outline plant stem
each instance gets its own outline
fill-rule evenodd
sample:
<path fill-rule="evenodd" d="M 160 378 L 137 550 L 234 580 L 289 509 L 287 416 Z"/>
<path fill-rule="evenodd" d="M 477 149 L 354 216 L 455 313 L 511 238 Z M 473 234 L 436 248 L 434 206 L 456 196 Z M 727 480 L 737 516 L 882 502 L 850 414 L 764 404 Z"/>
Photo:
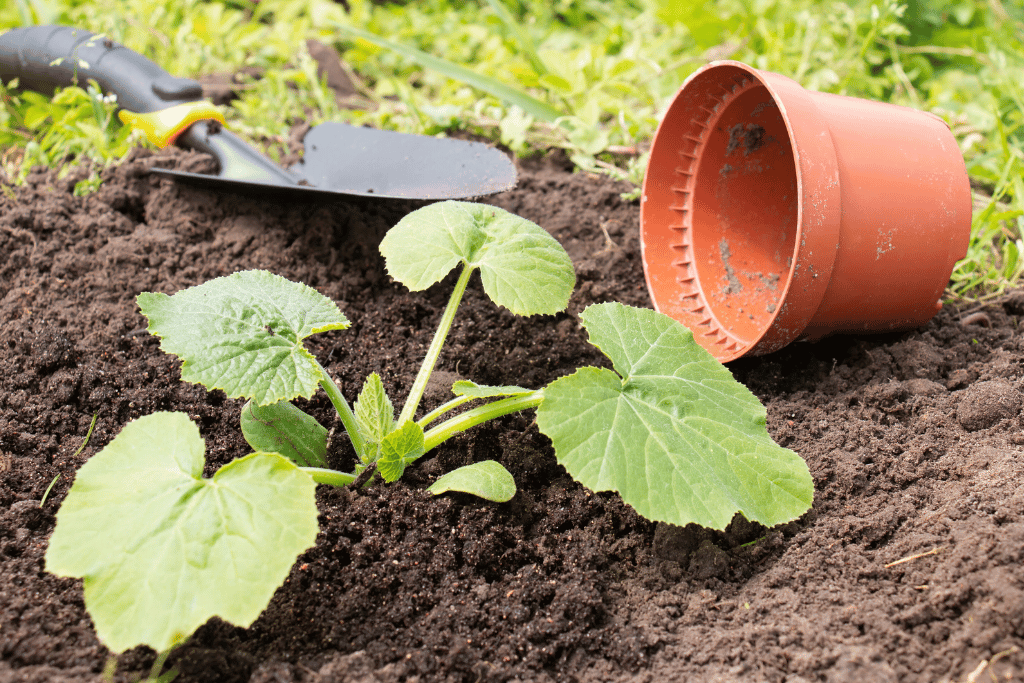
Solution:
<path fill-rule="evenodd" d="M 51 491 L 61 476 L 61 474 L 57 474 L 53 479 L 45 491 L 40 501 L 39 506 L 41 509 L 44 505 Z"/>
<path fill-rule="evenodd" d="M 472 400 L 472 396 L 459 396 L 436 408 L 416 422 L 425 429 L 428 424 L 438 419 L 444 414 Z"/>
<path fill-rule="evenodd" d="M 85 448 L 87 445 L 97 422 L 98 413 L 94 413 L 86 435 L 82 443 L 73 455 L 72 459 L 76 458 Z"/>
<path fill-rule="evenodd" d="M 158 654 L 151 668 L 149 676 L 143 683 L 158 683 L 162 680 L 172 680 L 177 676 L 177 672 L 173 669 L 167 672 L 164 676 L 171 675 L 167 678 L 161 677 L 161 672 L 167 659 L 177 646 L 172 646 L 171 648 Z"/>
<path fill-rule="evenodd" d="M 336 410 L 360 460 L 365 459 L 365 442 L 358 429 L 355 417 L 348 403 L 340 389 L 325 369 L 316 361 L 321 373 L 320 385 L 325 391 Z"/>
<path fill-rule="evenodd" d="M 543 399 L 543 390 L 538 390 L 533 392 L 496 401 L 473 409 L 449 419 L 425 433 L 424 452 L 428 452 L 452 436 L 456 434 L 493 419 L 512 413 L 539 406 Z"/>
<path fill-rule="evenodd" d="M 397 424 L 401 427 L 405 422 L 413 420 L 428 381 L 449 333 L 454 317 L 474 269 L 465 264 L 453 291 L 447 306 L 442 316 L 440 323 L 398 419 Z"/>
<path fill-rule="evenodd" d="M 325 484 L 338 487 L 347 485 L 356 480 L 357 475 L 324 468 L 304 467 L 298 468 L 312 477 L 311 478 L 318 484 Z"/>

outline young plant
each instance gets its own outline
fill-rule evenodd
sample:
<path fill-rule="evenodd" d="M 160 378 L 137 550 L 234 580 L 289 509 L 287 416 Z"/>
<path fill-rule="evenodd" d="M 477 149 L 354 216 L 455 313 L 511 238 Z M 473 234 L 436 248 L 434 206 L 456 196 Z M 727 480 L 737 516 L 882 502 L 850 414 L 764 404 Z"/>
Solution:
<path fill-rule="evenodd" d="M 380 247 L 390 274 L 415 292 L 431 286 L 461 264 L 461 273 L 399 417 L 376 372 L 368 377 L 352 408 L 324 367 L 303 347 L 303 339 L 315 333 L 348 327 L 348 321 L 334 303 L 311 288 L 263 271 L 249 271 L 214 280 L 171 296 L 143 292 L 138 301 L 163 349 L 183 359 L 182 379 L 223 391 L 231 398 L 250 398 L 242 413 L 242 431 L 254 449 L 283 454 L 305 468 L 319 483 L 346 484 L 373 466 L 388 483 L 400 478 L 406 466 L 458 432 L 496 417 L 539 405 L 542 393 L 514 387 L 458 386 L 456 399 L 416 420 L 419 404 L 472 274 L 479 270 L 485 293 L 496 303 L 519 315 L 552 314 L 565 308 L 576 280 L 570 259 L 561 246 L 541 227 L 502 210 L 485 205 L 462 202 L 447 202 L 428 206 L 407 216 L 388 233 Z M 338 413 L 358 460 L 354 473 L 341 473 L 326 469 L 327 430 L 288 401 L 298 397 L 310 397 L 321 386 Z M 430 426 L 473 398 L 500 399 Z M 487 499 L 501 500 L 511 479 L 507 472 L 499 493 L 477 492 Z"/>
<path fill-rule="evenodd" d="M 496 303 L 520 315 L 557 312 L 566 306 L 575 278 L 565 251 L 541 227 L 492 206 L 446 201 L 413 212 L 391 230 L 380 245 L 390 274 L 415 292 L 431 286 L 461 264 L 462 270 L 422 365 L 398 417 L 378 375 L 369 375 L 352 408 L 322 365 L 302 345 L 308 335 L 348 327 L 348 321 L 332 301 L 308 287 L 262 271 L 236 273 L 169 296 L 145 293 L 137 299 L 163 349 L 182 358 L 182 378 L 250 401 L 242 409 L 242 430 L 255 452 L 220 469 L 210 480 L 202 478 L 204 444 L 195 425 L 182 413 L 158 413 L 135 420 L 81 469 L 61 510 L 45 560 L 49 572 L 84 579 L 86 604 L 102 641 L 115 652 L 143 643 L 165 653 L 213 615 L 245 628 L 260 614 L 300 553 L 313 544 L 317 530 L 314 484 L 342 485 L 367 481 L 375 468 L 386 482 L 397 480 L 408 465 L 455 434 L 502 415 L 536 407 L 538 427 L 551 438 L 558 461 L 581 483 L 596 491 L 616 491 L 641 514 L 652 520 L 724 528 L 737 512 L 768 527 L 794 519 L 809 508 L 814 493 L 807 465 L 793 452 L 776 445 L 765 431 L 765 408 L 679 324 L 661 313 L 610 303 L 589 306 L 580 316 L 592 342 L 608 356 L 613 369 L 584 368 L 539 390 L 456 382 L 453 399 L 416 419 L 420 400 L 472 273 L 479 270 L 484 291 Z M 328 430 L 288 401 L 313 395 L 319 387 L 327 392 L 359 460 L 351 474 L 326 468 Z M 516 492 L 514 479 L 498 462 L 486 460 L 439 477 L 429 492 L 464 491 L 495 501 L 508 501 Z M 483 404 L 457 414 L 456 409 L 475 399 Z"/>

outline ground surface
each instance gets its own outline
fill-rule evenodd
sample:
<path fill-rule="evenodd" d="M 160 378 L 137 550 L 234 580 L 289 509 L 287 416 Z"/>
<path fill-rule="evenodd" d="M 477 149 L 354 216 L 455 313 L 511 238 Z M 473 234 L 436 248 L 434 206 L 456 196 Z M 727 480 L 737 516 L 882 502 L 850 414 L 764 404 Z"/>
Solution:
<path fill-rule="evenodd" d="M 182 682 L 217 681 L 580 681 L 806 681 L 855 682 L 1017 679 L 1024 668 L 1024 651 L 998 655 L 1024 643 L 1024 435 L 1021 431 L 1024 296 L 1010 296 L 985 308 L 969 325 L 949 306 L 923 329 L 889 337 L 833 339 L 731 364 L 732 372 L 767 404 L 771 435 L 809 461 L 817 492 L 813 512 L 784 528 L 766 530 L 736 521 L 727 533 L 658 527 L 639 518 L 613 494 L 591 494 L 567 477 L 529 414 L 508 417 L 455 439 L 415 466 L 401 483 L 359 491 L 320 488 L 321 530 L 316 547 L 303 555 L 263 616 L 247 631 L 212 621 L 172 658 Z M 388 280 L 375 246 L 383 232 L 416 205 L 375 199 L 320 205 L 221 196 L 146 175 L 152 163 L 202 169 L 204 160 L 179 154 L 158 161 L 144 152 L 111 172 L 99 193 L 79 199 L 69 193 L 78 172 L 63 180 L 42 172 L 0 198 L 0 681 L 98 681 L 109 654 L 94 636 L 78 581 L 54 578 L 43 571 L 43 554 L 76 468 L 111 440 L 128 420 L 159 410 L 185 410 L 202 425 L 211 470 L 248 452 L 236 426 L 241 403 L 179 381 L 177 361 L 159 351 L 133 301 L 141 290 L 172 292 L 236 270 L 258 267 L 310 284 L 334 299 L 354 324 L 349 330 L 317 337 L 313 350 L 352 398 L 368 372 L 380 372 L 391 395 L 404 397 L 453 280 L 415 296 Z M 519 188 L 492 201 L 539 223 L 566 245 L 580 278 L 567 314 L 524 321 L 492 306 L 473 283 L 440 364 L 443 378 L 538 387 L 585 364 L 602 363 L 573 317 L 588 303 L 610 300 L 649 306 L 639 259 L 636 204 L 620 201 L 620 187 L 605 179 L 571 174 L 555 159 L 525 164 Z M 479 459 L 499 459 L 515 475 L 521 493 L 502 506 L 460 496 L 435 499 L 421 489 L 445 470 Z M 117 680 L 139 675 L 153 658 L 141 648 L 121 656 Z M 308 408 L 326 423 L 332 413 L 322 394 Z M 83 453 L 75 455 L 95 413 L 98 425 Z M 59 479 L 42 509 L 38 503 L 56 475 Z"/>

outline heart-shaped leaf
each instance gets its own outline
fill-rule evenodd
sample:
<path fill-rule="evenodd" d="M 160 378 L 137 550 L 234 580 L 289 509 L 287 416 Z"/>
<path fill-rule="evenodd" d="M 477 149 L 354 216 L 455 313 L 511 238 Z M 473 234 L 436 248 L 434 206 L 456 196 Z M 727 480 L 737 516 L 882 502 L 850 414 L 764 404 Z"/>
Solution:
<path fill-rule="evenodd" d="M 420 291 L 443 279 L 460 262 L 479 269 L 484 289 L 492 301 L 518 315 L 552 314 L 565 309 L 575 283 L 575 273 L 570 259 L 559 243 L 538 225 L 501 209 L 487 205 L 467 202 L 445 201 L 424 207 L 407 215 L 387 233 L 380 246 L 389 274 L 414 291 Z"/>
<path fill-rule="evenodd" d="M 46 553 L 46 570 L 60 576 L 84 578 L 85 602 L 101 641 L 116 653 L 144 643 L 161 653 L 181 642 L 213 615 L 241 627 L 248 627 L 266 607 L 300 553 L 313 545 L 318 531 L 314 482 L 291 462 L 278 454 L 255 453 L 224 466 L 210 479 L 202 478 L 205 445 L 195 424 L 183 413 L 161 412 L 128 423 L 118 436 L 81 468 L 57 516 L 57 523 Z"/>
<path fill-rule="evenodd" d="M 222 389 L 230 398 L 247 397 L 262 406 L 299 397 L 312 397 L 322 376 L 317 363 L 301 343 L 306 337 L 323 331 L 348 328 L 349 322 L 333 302 L 312 288 L 264 271 L 244 271 L 177 292 L 172 296 L 159 293 L 141 293 L 136 300 L 149 321 L 149 331 L 161 338 L 161 349 L 183 359 L 182 380 L 201 384 L 209 389 Z"/>
<path fill-rule="evenodd" d="M 791 520 L 810 509 L 814 488 L 806 463 L 795 453 L 774 443 L 766 430 L 766 411 L 755 396 L 733 378 L 730 372 L 694 341 L 692 333 L 674 320 L 654 311 L 610 303 L 590 306 L 580 315 L 593 343 L 611 359 L 615 371 L 586 367 L 547 386 L 536 417 L 540 430 L 552 439 L 558 461 L 581 483 L 595 491 L 615 490 L 645 518 L 680 525 L 692 523 L 723 530 L 737 512 L 768 527 Z"/>

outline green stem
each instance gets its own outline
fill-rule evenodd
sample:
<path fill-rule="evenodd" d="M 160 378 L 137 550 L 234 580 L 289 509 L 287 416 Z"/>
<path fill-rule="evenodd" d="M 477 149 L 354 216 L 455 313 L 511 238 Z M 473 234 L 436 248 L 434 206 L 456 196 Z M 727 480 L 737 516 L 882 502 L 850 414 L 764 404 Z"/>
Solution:
<path fill-rule="evenodd" d="M 467 264 L 463 268 L 440 322 L 408 397 L 397 422 L 399 426 L 413 420 L 426 386 L 449 332 L 457 310 L 474 269 Z"/>
<path fill-rule="evenodd" d="M 337 412 L 357 454 L 362 461 L 365 457 L 365 442 L 358 429 L 355 417 L 348 403 L 340 389 L 325 369 L 316 361 L 321 373 L 320 385 L 325 391 Z"/>
<path fill-rule="evenodd" d="M 174 646 L 169 649 L 158 654 L 151 668 L 149 676 L 143 683 L 158 683 L 161 679 L 161 673 L 167 659 L 177 646 Z M 176 672 L 166 680 L 172 680 L 177 674 Z M 170 671 L 166 673 L 172 673 Z"/>
<path fill-rule="evenodd" d="M 357 475 L 324 468 L 304 467 L 299 467 L 300 470 L 310 475 L 313 480 L 319 484 L 325 484 L 338 487 L 347 485 L 356 480 Z"/>
<path fill-rule="evenodd" d="M 424 452 L 428 452 L 452 436 L 456 434 L 493 419 L 512 413 L 539 406 L 543 400 L 543 390 L 538 390 L 533 392 L 496 401 L 473 409 L 449 419 L 425 433 Z"/>
<path fill-rule="evenodd" d="M 436 408 L 417 421 L 421 428 L 425 429 L 427 425 L 436 420 L 442 415 L 474 399 L 470 396 L 459 396 Z"/>
<path fill-rule="evenodd" d="M 40 501 L 39 506 L 41 509 L 44 505 L 53 488 L 62 475 L 58 473 L 53 479 L 45 491 Z"/>
<path fill-rule="evenodd" d="M 94 413 L 85 438 L 80 446 L 73 455 L 72 459 L 76 458 L 86 447 L 92 435 L 97 422 L 98 413 Z"/>

